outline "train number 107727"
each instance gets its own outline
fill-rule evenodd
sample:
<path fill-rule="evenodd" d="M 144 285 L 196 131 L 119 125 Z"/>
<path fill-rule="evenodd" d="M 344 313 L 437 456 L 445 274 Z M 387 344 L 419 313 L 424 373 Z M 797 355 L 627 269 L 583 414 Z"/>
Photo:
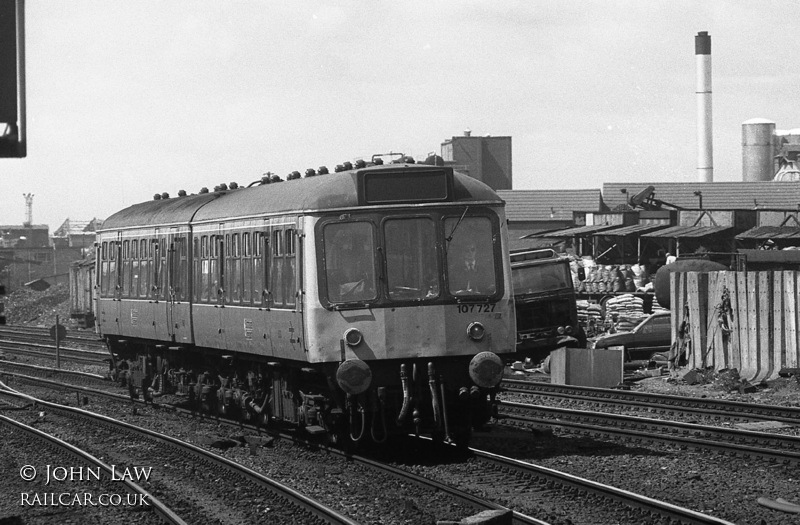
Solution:
<path fill-rule="evenodd" d="M 459 304 L 458 309 L 459 313 L 487 313 L 495 311 L 495 304 L 476 303 L 474 304 Z"/>

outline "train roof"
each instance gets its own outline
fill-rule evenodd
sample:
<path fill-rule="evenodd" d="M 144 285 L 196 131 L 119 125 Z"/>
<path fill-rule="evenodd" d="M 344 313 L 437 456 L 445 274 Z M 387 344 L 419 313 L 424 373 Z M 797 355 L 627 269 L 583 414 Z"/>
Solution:
<path fill-rule="evenodd" d="M 200 208 L 207 203 L 219 198 L 224 194 L 218 192 L 191 195 L 169 199 L 153 200 L 133 205 L 117 212 L 106 219 L 99 231 L 111 230 L 129 227 L 154 225 L 159 224 L 188 224 Z"/>
<path fill-rule="evenodd" d="M 359 206 L 359 186 L 360 175 L 366 173 L 396 173 L 402 176 L 438 169 L 430 165 L 402 164 L 389 164 L 359 169 L 224 191 L 162 200 L 155 200 L 135 205 L 114 214 L 104 222 L 102 230 L 162 224 L 176 224 L 248 217 L 287 212 L 311 212 L 342 208 L 351 208 Z M 497 193 L 483 183 L 462 173 L 454 172 L 452 179 L 452 197 L 449 202 L 476 201 L 504 204 Z"/>

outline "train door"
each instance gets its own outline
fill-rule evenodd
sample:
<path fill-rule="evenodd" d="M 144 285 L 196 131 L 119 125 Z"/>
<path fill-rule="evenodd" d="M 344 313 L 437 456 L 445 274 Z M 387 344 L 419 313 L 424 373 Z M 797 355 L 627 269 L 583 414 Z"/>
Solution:
<path fill-rule="evenodd" d="M 118 253 L 119 247 L 118 234 L 113 237 L 104 237 L 98 245 L 97 264 L 97 280 L 99 289 L 97 291 L 97 311 L 103 334 L 120 334 L 120 318 L 122 309 L 120 300 L 121 294 L 119 284 Z"/>
<path fill-rule="evenodd" d="M 164 324 L 164 294 L 165 282 L 164 273 L 166 245 L 166 239 L 163 233 L 159 228 L 155 228 L 153 237 L 148 240 L 148 271 L 149 287 L 147 291 L 147 300 L 140 302 L 138 314 L 142 336 L 149 339 L 164 340 L 165 329 Z"/>
<path fill-rule="evenodd" d="M 298 217 L 282 217 L 272 219 L 268 244 L 268 257 L 265 261 L 267 269 L 266 278 L 268 307 L 271 313 L 268 317 L 268 331 L 269 351 L 272 355 L 293 359 L 305 358 L 302 349 L 303 331 L 300 311 L 302 298 L 298 292 L 299 288 L 298 270 L 301 266 L 298 262 Z"/>
<path fill-rule="evenodd" d="M 222 308 L 224 304 L 222 296 L 223 291 L 222 272 L 220 265 L 220 261 L 223 243 L 220 237 L 222 229 L 221 225 L 204 224 L 193 229 L 194 245 L 192 252 L 194 263 L 194 285 L 192 289 L 193 297 L 191 308 L 191 332 L 193 341 L 197 346 L 213 348 L 224 348 L 223 343 Z"/>
<path fill-rule="evenodd" d="M 177 227 L 172 227 L 166 234 L 158 239 L 158 255 L 157 259 L 159 280 L 158 287 L 158 294 L 154 309 L 155 319 L 155 339 L 160 340 L 176 341 L 175 337 L 177 326 L 176 319 L 181 316 L 174 311 L 177 307 L 178 296 L 181 291 L 180 252 L 182 241 Z"/>
<path fill-rule="evenodd" d="M 188 232 L 173 228 L 170 233 L 169 246 L 168 280 L 169 284 L 168 291 L 169 295 L 167 315 L 168 332 L 171 340 L 177 342 L 191 342 L 191 331 L 189 293 L 190 252 Z"/>

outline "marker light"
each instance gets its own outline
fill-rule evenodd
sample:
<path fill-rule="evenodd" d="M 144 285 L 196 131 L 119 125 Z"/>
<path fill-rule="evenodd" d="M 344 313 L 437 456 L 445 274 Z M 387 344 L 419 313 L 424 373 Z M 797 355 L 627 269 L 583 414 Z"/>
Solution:
<path fill-rule="evenodd" d="M 479 322 L 473 322 L 468 326 L 467 333 L 469 338 L 475 341 L 481 341 L 485 335 L 485 327 Z"/>
<path fill-rule="evenodd" d="M 363 338 L 361 333 L 358 329 L 354 328 L 350 328 L 344 332 L 344 339 L 347 345 L 352 347 L 356 346 L 362 342 Z"/>

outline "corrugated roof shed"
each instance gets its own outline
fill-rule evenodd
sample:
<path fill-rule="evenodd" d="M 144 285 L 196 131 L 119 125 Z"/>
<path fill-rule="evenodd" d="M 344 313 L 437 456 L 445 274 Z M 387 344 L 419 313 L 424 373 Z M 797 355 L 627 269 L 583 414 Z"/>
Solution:
<path fill-rule="evenodd" d="M 800 239 L 800 229 L 796 226 L 763 226 L 759 227 L 755 227 L 736 236 L 737 239 L 750 239 L 754 240 L 775 239 L 787 239 L 796 240 Z"/>
<path fill-rule="evenodd" d="M 643 234 L 642 237 L 665 238 L 700 238 L 728 232 L 732 227 L 722 226 L 679 226 L 670 227 L 660 230 Z"/>
<path fill-rule="evenodd" d="M 573 211 L 586 212 L 596 212 L 603 211 L 600 189 L 578 189 L 576 190 L 498 190 L 497 192 L 506 203 L 506 216 L 511 221 L 530 221 L 573 220 Z"/>
<path fill-rule="evenodd" d="M 719 210 L 739 210 L 766 209 L 796 210 L 800 204 L 800 182 L 779 181 L 737 182 L 713 182 L 709 183 L 693 182 L 681 183 L 647 182 L 604 183 L 602 195 L 604 203 L 610 208 L 626 203 L 628 197 L 635 195 L 649 186 L 655 187 L 653 198 L 688 209 L 699 209 L 700 197 L 694 194 L 695 190 L 702 192 L 702 209 Z M 622 193 L 623 188 L 628 193 Z"/>

